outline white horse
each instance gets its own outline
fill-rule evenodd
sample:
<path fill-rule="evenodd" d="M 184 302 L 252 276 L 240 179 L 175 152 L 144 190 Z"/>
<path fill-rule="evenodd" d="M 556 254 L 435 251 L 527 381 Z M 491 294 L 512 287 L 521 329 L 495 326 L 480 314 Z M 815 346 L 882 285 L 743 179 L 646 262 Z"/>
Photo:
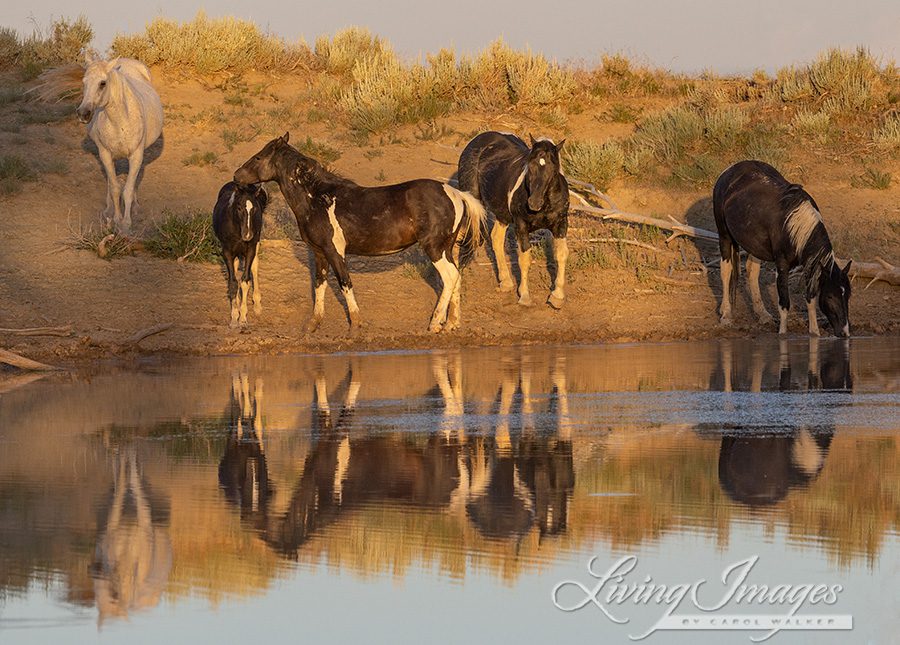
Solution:
<path fill-rule="evenodd" d="M 90 52 L 85 55 L 86 68 L 83 78 L 83 98 L 76 112 L 79 119 L 88 125 L 88 135 L 96 143 L 108 182 L 106 215 L 114 214 L 114 223 L 119 232 L 127 235 L 131 226 L 131 213 L 135 198 L 135 185 L 143 160 L 145 149 L 154 143 L 162 134 L 163 112 L 161 100 L 153 86 L 148 68 L 141 62 L 127 58 L 115 58 L 107 61 L 95 58 Z M 129 163 L 128 173 L 124 188 L 124 217 L 120 200 L 120 188 L 117 180 L 114 161 L 126 157 Z"/>

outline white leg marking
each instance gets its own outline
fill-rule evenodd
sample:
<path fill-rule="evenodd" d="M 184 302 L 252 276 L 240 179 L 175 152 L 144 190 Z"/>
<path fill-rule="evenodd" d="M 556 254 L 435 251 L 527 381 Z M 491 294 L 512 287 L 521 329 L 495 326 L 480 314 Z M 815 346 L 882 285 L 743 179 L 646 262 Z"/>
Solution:
<path fill-rule="evenodd" d="M 771 316 L 767 311 L 762 300 L 759 278 L 760 278 L 761 261 L 754 257 L 748 255 L 747 262 L 748 282 L 752 300 L 754 311 L 761 322 L 768 322 L 772 320 Z"/>
<path fill-rule="evenodd" d="M 262 312 L 260 284 L 258 274 L 259 256 L 259 243 L 257 247 L 253 262 L 251 264 L 251 275 L 253 286 L 253 291 L 254 313 L 258 315 Z"/>
<path fill-rule="evenodd" d="M 342 291 L 346 300 L 352 325 L 356 325 L 358 321 L 359 308 L 354 296 L 353 289 L 345 287 Z"/>
<path fill-rule="evenodd" d="M 327 285 L 327 281 L 324 281 L 315 288 L 315 293 L 314 316 L 319 319 L 324 318 L 324 303 Z"/>
<path fill-rule="evenodd" d="M 495 220 L 491 233 L 491 241 L 498 268 L 498 276 L 500 284 L 499 289 L 502 292 L 512 291 L 514 286 L 505 249 L 506 234 L 508 226 L 501 223 Z"/>
<path fill-rule="evenodd" d="M 239 258 L 235 257 L 232 264 L 235 277 L 238 282 L 237 290 L 231 301 L 231 327 L 237 326 L 239 317 L 240 295 L 239 269 L 240 263 Z"/>
<path fill-rule="evenodd" d="M 788 319 L 789 309 L 784 309 L 779 306 L 780 321 L 779 328 L 779 334 L 784 335 L 788 333 Z"/>
<path fill-rule="evenodd" d="M 720 271 L 722 282 L 722 286 L 723 292 L 720 313 L 720 321 L 724 324 L 729 324 L 732 319 L 732 311 L 730 293 L 731 291 L 730 286 L 733 268 L 732 263 L 729 259 L 722 258 L 720 262 Z"/>
<path fill-rule="evenodd" d="M 333 488 L 333 497 L 337 504 L 342 504 L 342 484 L 346 476 L 349 465 L 350 453 L 350 443 L 348 437 L 344 437 L 339 446 L 337 456 L 337 465 L 334 477 Z"/>
<path fill-rule="evenodd" d="M 811 301 L 807 302 L 809 331 L 809 334 L 813 336 L 818 336 L 820 335 L 817 318 L 817 302 L 818 298 L 814 297 Z"/>
<path fill-rule="evenodd" d="M 331 205 L 328 209 L 329 220 L 333 229 L 332 242 L 339 255 L 343 258 L 345 254 L 346 242 L 343 231 L 336 217 L 336 200 L 333 199 Z"/>
<path fill-rule="evenodd" d="M 317 376 L 315 381 L 316 397 L 316 405 L 318 410 L 326 414 L 330 414 L 330 408 L 328 400 L 327 385 L 324 375 Z"/>
<path fill-rule="evenodd" d="M 508 194 L 508 207 L 511 211 L 512 207 L 512 203 L 514 195 L 521 186 L 525 178 L 527 171 L 527 164 L 526 167 L 518 177 L 515 183 L 512 188 Z"/>
<path fill-rule="evenodd" d="M 129 157 L 129 168 L 123 192 L 124 208 L 124 218 L 120 227 L 120 231 L 126 235 L 130 230 L 132 221 L 131 214 L 133 205 L 135 202 L 135 187 L 138 174 L 143 161 L 144 151 L 143 146 L 139 146 Z"/>
<path fill-rule="evenodd" d="M 528 274 L 532 259 L 532 252 L 530 246 L 527 251 L 518 255 L 521 276 L 519 288 L 519 297 L 518 304 L 525 306 L 529 306 L 533 304 L 530 296 L 528 284 Z"/>
<path fill-rule="evenodd" d="M 447 318 L 447 312 L 450 300 L 459 280 L 459 271 L 447 258 L 444 252 L 441 257 L 434 264 L 441 277 L 443 285 L 442 291 L 437 303 L 428 329 L 433 332 L 439 332 Z"/>
<path fill-rule="evenodd" d="M 557 266 L 556 276 L 554 284 L 554 288 L 548 301 L 554 308 L 560 308 L 565 300 L 565 286 L 566 264 L 569 252 L 566 238 L 553 238 L 553 247 L 554 255 Z"/>

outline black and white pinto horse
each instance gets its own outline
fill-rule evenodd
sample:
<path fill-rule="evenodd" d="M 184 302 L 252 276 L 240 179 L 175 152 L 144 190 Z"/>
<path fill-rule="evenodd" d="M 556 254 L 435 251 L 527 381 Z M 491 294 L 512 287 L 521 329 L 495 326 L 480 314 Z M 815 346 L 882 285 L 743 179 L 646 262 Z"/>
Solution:
<path fill-rule="evenodd" d="M 514 286 L 505 251 L 506 232 L 509 226 L 513 226 L 518 246 L 521 278 L 518 292 L 520 305 L 532 305 L 527 281 L 531 258 L 530 232 L 547 228 L 553 236 L 553 249 L 557 267 L 553 290 L 548 299 L 550 306 L 559 309 L 565 300 L 564 290 L 566 262 L 568 256 L 567 235 L 569 198 L 568 185 L 561 172 L 559 155 L 564 143 L 554 144 L 551 140 L 530 138 L 531 148 L 515 135 L 496 132 L 484 132 L 470 141 L 460 157 L 458 169 L 459 188 L 479 198 L 495 219 L 491 234 L 491 241 L 497 265 L 500 292 L 512 291 Z"/>
<path fill-rule="evenodd" d="M 723 298 L 720 312 L 722 324 L 731 324 L 732 305 L 740 272 L 740 247 L 747 251 L 748 280 L 754 311 L 762 321 L 772 321 L 762 302 L 759 285 L 760 264 L 763 260 L 776 263 L 780 320 L 779 334 L 787 334 L 787 319 L 790 306 L 788 277 L 791 269 L 802 266 L 808 313 L 810 334 L 819 335 L 816 310 L 817 302 L 837 337 L 849 337 L 849 307 L 851 289 L 848 276 L 850 261 L 842 270 L 837 266 L 829 237 L 815 201 L 800 185 L 790 183 L 773 167 L 760 161 L 741 161 L 726 169 L 716 182 L 713 193 L 713 207 L 720 243 Z"/>
<path fill-rule="evenodd" d="M 359 324 L 359 312 L 346 262 L 346 255 L 379 256 L 398 252 L 418 242 L 441 276 L 443 287 L 429 326 L 431 332 L 456 329 L 460 322 L 460 273 L 453 255 L 453 247 L 459 236 L 467 243 L 478 244 L 486 213 L 480 202 L 471 195 L 435 180 L 419 179 L 382 187 L 364 187 L 330 172 L 315 160 L 305 156 L 289 145 L 289 133 L 272 140 L 235 172 L 234 181 L 244 184 L 275 181 L 295 215 L 302 239 L 311 247 L 315 256 L 315 307 L 308 331 L 313 332 L 323 319 L 327 270 L 330 265 L 345 296 L 352 329 Z"/>
<path fill-rule="evenodd" d="M 213 229 L 220 242 L 228 276 L 228 295 L 231 305 L 231 326 L 247 324 L 247 301 L 251 277 L 253 286 L 254 314 L 261 314 L 261 295 L 258 276 L 258 252 L 262 226 L 262 217 L 269 197 L 261 186 L 241 185 L 234 182 L 229 182 L 221 188 L 213 212 Z M 242 260 L 243 266 L 239 283 L 236 277 Z"/>

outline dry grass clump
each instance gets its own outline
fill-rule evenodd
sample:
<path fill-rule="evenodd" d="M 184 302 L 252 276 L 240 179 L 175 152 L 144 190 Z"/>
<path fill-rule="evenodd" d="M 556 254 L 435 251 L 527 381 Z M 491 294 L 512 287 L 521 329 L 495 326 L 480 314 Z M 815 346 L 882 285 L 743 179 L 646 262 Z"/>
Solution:
<path fill-rule="evenodd" d="M 865 48 L 860 47 L 854 52 L 833 48 L 818 56 L 816 60 L 802 68 L 786 68 L 779 70 L 770 91 L 772 97 L 783 102 L 818 103 L 825 112 L 850 113 L 867 109 L 878 99 L 879 89 L 882 84 L 880 66 Z"/>
<path fill-rule="evenodd" d="M 900 151 L 900 113 L 896 112 L 892 112 L 885 117 L 882 122 L 874 131 L 872 137 L 873 142 L 880 148 L 895 152 Z"/>
<path fill-rule="evenodd" d="M 149 65 L 160 65 L 172 68 L 188 69 L 201 74 L 210 74 L 222 72 L 240 73 L 250 71 L 291 71 L 310 64 L 312 55 L 306 43 L 291 44 L 277 37 L 264 33 L 253 23 L 231 17 L 210 19 L 201 11 L 192 21 L 183 23 L 162 18 L 153 19 L 143 34 L 117 36 L 110 47 L 114 55 L 136 58 Z"/>
<path fill-rule="evenodd" d="M 212 215 L 208 212 L 194 211 L 181 215 L 165 210 L 162 220 L 157 223 L 156 230 L 145 244 L 148 251 L 154 255 L 179 261 L 204 262 L 214 263 L 220 260 L 220 249 L 212 227 Z"/>
<path fill-rule="evenodd" d="M 0 29 L 0 69 L 17 67 L 27 79 L 35 78 L 45 69 L 70 63 L 80 62 L 83 49 L 89 45 L 93 38 L 93 29 L 83 15 L 74 20 L 60 18 L 52 22 L 47 31 L 36 28 L 30 36 L 21 39 L 14 30 L 4 27 Z"/>
<path fill-rule="evenodd" d="M 601 144 L 589 141 L 570 141 L 565 144 L 562 153 L 562 162 L 566 173 L 579 180 L 593 184 L 597 189 L 604 191 L 608 189 L 611 183 L 621 172 L 625 159 L 625 154 L 621 146 L 617 142 L 612 141 Z"/>
<path fill-rule="evenodd" d="M 37 174 L 24 158 L 14 154 L 0 156 L 0 196 L 15 194 L 21 192 L 26 182 L 31 182 L 37 180 Z"/>
<path fill-rule="evenodd" d="M 326 34 L 316 39 L 314 50 L 318 68 L 333 74 L 350 74 L 358 61 L 377 58 L 383 55 L 393 55 L 390 45 L 378 37 L 373 35 L 368 29 L 352 26 L 337 32 L 331 39 Z"/>
<path fill-rule="evenodd" d="M 119 257 L 133 255 L 135 248 L 135 239 L 118 235 L 115 231 L 107 227 L 99 227 L 95 229 L 93 225 L 85 227 L 81 224 L 76 228 L 70 224 L 68 238 L 63 242 L 63 246 L 79 250 L 87 250 L 96 253 L 101 259 L 110 260 Z"/>
<path fill-rule="evenodd" d="M 800 109 L 792 118 L 790 124 L 791 130 L 795 133 L 800 134 L 819 143 L 824 143 L 828 140 L 831 129 L 831 114 L 825 110 L 820 110 L 816 111 L 805 109 Z"/>

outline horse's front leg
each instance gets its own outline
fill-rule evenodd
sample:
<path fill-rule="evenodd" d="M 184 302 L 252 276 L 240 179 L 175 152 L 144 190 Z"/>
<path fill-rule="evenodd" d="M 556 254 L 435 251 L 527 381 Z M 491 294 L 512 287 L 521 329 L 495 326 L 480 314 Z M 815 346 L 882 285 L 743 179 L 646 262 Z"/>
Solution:
<path fill-rule="evenodd" d="M 237 327 L 239 316 L 239 285 L 236 276 L 239 266 L 239 259 L 229 253 L 225 252 L 223 254 L 227 272 L 227 279 L 228 283 L 227 290 L 231 314 L 230 327 Z"/>
<path fill-rule="evenodd" d="M 143 146 L 139 145 L 137 149 L 129 156 L 129 168 L 123 194 L 124 202 L 124 218 L 120 227 L 120 231 L 124 234 L 128 234 L 130 230 L 132 221 L 131 216 L 132 208 L 134 203 L 135 187 L 138 175 L 143 161 L 144 151 Z"/>
<path fill-rule="evenodd" d="M 316 331 L 324 318 L 324 304 L 327 285 L 327 277 L 328 263 L 325 255 L 320 249 L 314 249 L 315 266 L 314 269 L 314 308 L 312 317 L 307 325 L 307 333 L 312 333 Z"/>
<path fill-rule="evenodd" d="M 244 253 L 243 261 L 243 267 L 240 280 L 240 316 L 239 321 L 242 326 L 247 324 L 248 301 L 248 297 L 250 286 L 251 265 L 255 256 L 255 246 L 251 246 L 249 250 Z M 237 266 L 234 268 L 237 270 Z"/>
<path fill-rule="evenodd" d="M 448 259 L 448 254 L 445 250 L 438 258 L 431 257 L 432 261 L 442 280 L 443 287 L 430 322 L 429 331 L 436 333 L 440 332 L 448 318 L 448 306 L 459 285 L 460 273 L 453 260 L 451 253 Z"/>
<path fill-rule="evenodd" d="M 519 266 L 521 275 L 518 293 L 519 293 L 518 304 L 525 306 L 531 306 L 533 302 L 530 295 L 528 284 L 528 274 L 532 261 L 532 255 L 530 239 L 527 229 L 524 225 L 517 226 L 516 235 L 518 247 L 518 254 Z"/>
<path fill-rule="evenodd" d="M 761 261 L 752 255 L 748 255 L 746 264 L 747 268 L 747 277 L 753 308 L 760 322 L 765 323 L 772 323 L 772 317 L 766 310 L 762 299 L 760 287 L 760 277 Z"/>
<path fill-rule="evenodd" d="M 113 157 L 110 151 L 98 143 L 99 156 L 107 177 L 107 207 L 104 215 L 108 218 L 112 215 L 114 225 L 118 228 L 121 216 L 120 201 L 120 191 L 115 169 L 115 165 Z"/>
<path fill-rule="evenodd" d="M 789 267 L 777 266 L 777 277 L 776 281 L 779 300 L 779 311 L 780 317 L 779 334 L 784 335 L 788 333 L 788 316 L 790 308 L 789 283 Z"/>
<path fill-rule="evenodd" d="M 548 304 L 555 309 L 560 309 L 565 301 L 565 283 L 566 265 L 569 252 L 566 237 L 559 237 L 553 236 L 553 248 L 556 265 L 556 273 L 554 283 L 554 288 L 548 299 Z"/>

